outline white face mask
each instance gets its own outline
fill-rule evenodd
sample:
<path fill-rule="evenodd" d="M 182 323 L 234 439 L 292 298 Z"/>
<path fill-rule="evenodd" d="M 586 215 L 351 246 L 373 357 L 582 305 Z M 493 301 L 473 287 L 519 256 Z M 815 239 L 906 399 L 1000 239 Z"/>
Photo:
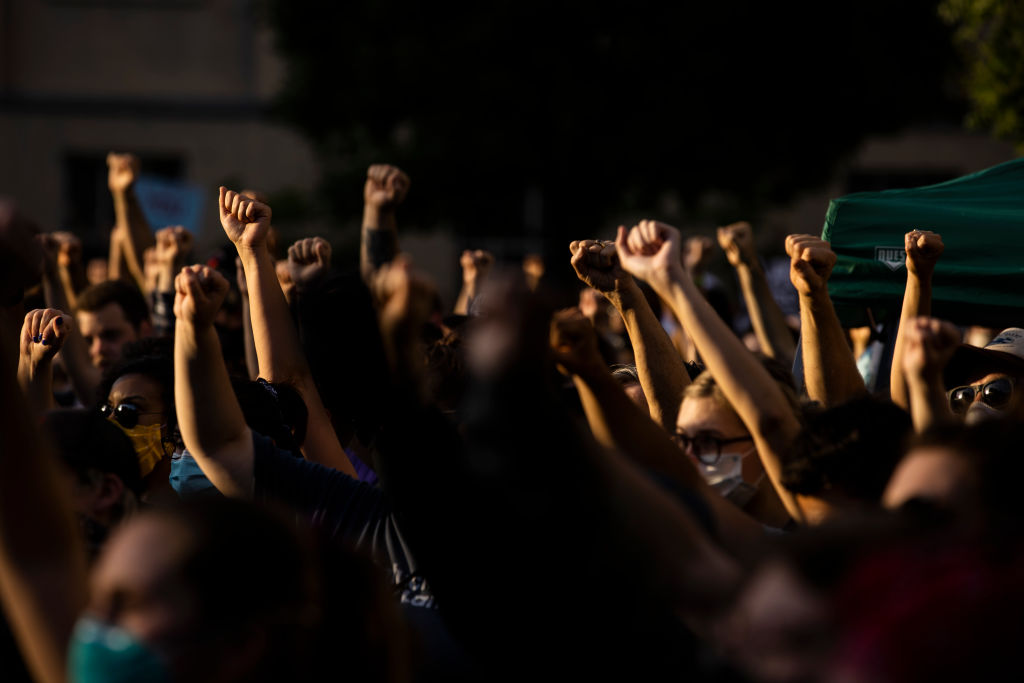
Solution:
<path fill-rule="evenodd" d="M 743 459 L 755 451 L 753 446 L 746 451 L 738 453 L 732 452 L 722 453 L 715 464 L 711 465 L 704 464 L 698 460 L 697 465 L 699 470 L 706 481 L 722 496 L 739 506 L 745 505 L 753 496 L 756 492 L 756 485 L 745 482 L 742 476 L 742 467 Z"/>

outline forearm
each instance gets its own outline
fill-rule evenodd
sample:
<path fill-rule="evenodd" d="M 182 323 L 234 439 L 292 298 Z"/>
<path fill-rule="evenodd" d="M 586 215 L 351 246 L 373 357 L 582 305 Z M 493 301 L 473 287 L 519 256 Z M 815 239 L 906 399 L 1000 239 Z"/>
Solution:
<path fill-rule="evenodd" d="M 380 209 L 367 205 L 364 209 L 361 237 L 360 268 L 364 280 L 369 280 L 370 276 L 382 265 L 393 260 L 398 253 L 397 223 L 393 210 Z"/>
<path fill-rule="evenodd" d="M 690 382 L 683 360 L 638 287 L 634 284 L 631 289 L 618 293 L 612 293 L 608 298 L 622 316 L 632 346 L 639 379 L 649 406 L 651 418 L 669 432 L 673 432 L 684 389 Z"/>
<path fill-rule="evenodd" d="M 254 250 L 239 249 L 249 293 L 249 314 L 260 377 L 272 382 L 289 382 L 297 388 L 306 404 L 308 411 L 307 435 L 302 450 L 306 458 L 355 476 L 355 471 L 335 434 L 312 377 L 286 300 L 280 288 L 272 260 L 266 249 L 261 247 Z"/>
<path fill-rule="evenodd" d="M 60 484 L 61 475 L 51 453 L 35 427 L 37 420 L 23 401 L 13 400 L 18 391 L 14 370 L 4 361 L 0 366 L 0 391 L 11 399 L 0 413 L 0 597 L 14 634 L 36 679 L 50 683 L 64 681 L 67 646 L 74 622 L 86 604 L 86 556 L 68 499 Z"/>
<path fill-rule="evenodd" d="M 174 352 L 175 382 L 174 386 L 178 425 L 185 446 L 196 459 L 204 473 L 221 492 L 228 496 L 246 498 L 251 496 L 252 485 L 251 436 L 231 386 L 229 377 L 221 355 L 219 340 L 212 326 L 198 330 L 188 321 L 179 320 L 176 326 Z M 248 448 L 248 460 L 244 457 Z"/>
<path fill-rule="evenodd" d="M 922 377 L 906 378 L 906 387 L 912 421 L 915 431 L 921 433 L 934 425 L 952 420 L 952 415 L 949 409 L 948 401 L 942 387 L 941 376 L 928 378 Z"/>
<path fill-rule="evenodd" d="M 23 356 L 19 360 L 18 375 L 18 382 L 21 389 L 27 399 L 33 413 L 38 416 L 56 407 L 53 396 L 52 383 L 52 360 L 46 360 L 34 364 Z"/>
<path fill-rule="evenodd" d="M 762 351 L 767 355 L 787 365 L 791 365 L 795 352 L 795 343 L 782 311 L 772 294 L 762 268 L 758 262 L 753 264 L 741 264 L 737 269 L 742 292 L 755 334 Z"/>
<path fill-rule="evenodd" d="M 865 392 L 865 386 L 827 291 L 823 290 L 813 295 L 800 297 L 802 352 L 806 389 L 810 398 L 827 406 L 834 406 Z"/>
<path fill-rule="evenodd" d="M 890 376 L 890 392 L 892 401 L 906 410 L 910 410 L 910 399 L 909 392 L 902 368 L 907 344 L 907 327 L 913 319 L 919 316 L 931 316 L 931 277 L 921 278 L 908 270 L 907 282 L 893 354 Z"/>
<path fill-rule="evenodd" d="M 476 295 L 476 289 L 474 285 L 469 283 L 464 283 L 458 295 L 453 311 L 457 315 L 468 315 L 470 303 Z"/>
<path fill-rule="evenodd" d="M 250 380 L 255 381 L 259 376 L 259 367 L 251 321 L 250 309 L 248 295 L 243 295 L 242 300 L 241 312 L 242 318 L 242 328 L 245 359 L 248 375 Z"/>

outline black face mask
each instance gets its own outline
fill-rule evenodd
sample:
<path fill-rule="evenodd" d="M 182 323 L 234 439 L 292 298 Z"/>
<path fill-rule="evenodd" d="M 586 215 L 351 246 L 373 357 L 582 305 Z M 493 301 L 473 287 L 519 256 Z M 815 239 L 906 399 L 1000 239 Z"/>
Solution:
<path fill-rule="evenodd" d="M 110 534 L 110 528 L 98 522 L 92 518 L 81 513 L 76 513 L 82 538 L 85 543 L 90 563 L 96 560 L 106 541 Z"/>

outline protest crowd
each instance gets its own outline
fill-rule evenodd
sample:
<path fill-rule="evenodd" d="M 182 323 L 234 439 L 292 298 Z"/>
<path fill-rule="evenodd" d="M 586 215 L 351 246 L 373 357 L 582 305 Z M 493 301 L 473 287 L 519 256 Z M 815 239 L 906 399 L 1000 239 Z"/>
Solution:
<path fill-rule="evenodd" d="M 618 228 L 613 241 L 580 238 L 567 245 L 562 263 L 580 280 L 579 306 L 559 309 L 537 259 L 511 265 L 480 249 L 461 254 L 463 288 L 451 309 L 400 246 L 399 215 L 411 179 L 394 165 L 373 165 L 367 171 L 359 262 L 338 263 L 322 236 L 281 245 L 264 195 L 220 187 L 217 210 L 229 250 L 197 255 L 189 230 L 149 225 L 132 188 L 141 170 L 132 154 L 110 154 L 107 165 L 116 218 L 106 259 L 85 260 L 79 236 L 43 230 L 10 201 L 0 200 L 0 599 L 0 681 L 349 681 L 642 680 L 871 683 L 1021 680 L 1015 650 L 1024 637 L 1023 459 L 1024 329 L 965 330 L 931 315 L 933 274 L 944 253 L 943 237 L 924 226 L 904 226 L 906 287 L 885 388 L 877 391 L 858 366 L 875 330 L 844 327 L 828 293 L 836 252 L 816 235 L 791 234 L 784 240 L 795 306 L 788 315 L 776 301 L 749 222 L 719 227 L 716 242 L 650 219 Z M 719 247 L 736 273 L 737 301 L 705 269 Z M 749 324 L 733 324 L 742 305 Z"/>

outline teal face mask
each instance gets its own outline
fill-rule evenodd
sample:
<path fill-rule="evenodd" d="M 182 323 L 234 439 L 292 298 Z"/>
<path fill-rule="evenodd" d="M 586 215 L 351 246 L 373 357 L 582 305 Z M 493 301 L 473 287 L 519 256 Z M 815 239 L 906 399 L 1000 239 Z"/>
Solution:
<path fill-rule="evenodd" d="M 150 649 L 126 630 L 89 617 L 82 617 L 78 621 L 73 632 L 69 646 L 68 667 L 68 678 L 71 683 L 127 683 L 133 681 L 143 681 L 155 683 L 170 683 L 171 679 L 164 662 Z"/>

